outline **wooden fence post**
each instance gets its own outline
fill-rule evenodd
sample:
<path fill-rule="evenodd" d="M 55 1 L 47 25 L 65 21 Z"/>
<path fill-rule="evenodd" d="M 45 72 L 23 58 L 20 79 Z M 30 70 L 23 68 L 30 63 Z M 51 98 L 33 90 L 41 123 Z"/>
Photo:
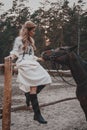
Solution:
<path fill-rule="evenodd" d="M 5 65 L 4 63 L 5 70 L 4 77 L 5 75 L 4 80 L 4 93 L 3 97 L 4 95 L 3 102 L 3 107 L 2 118 L 3 116 L 2 121 L 2 130 L 10 130 L 11 120 L 11 93 L 12 89 L 11 91 L 11 86 L 12 82 L 11 84 L 12 80 L 12 62 L 10 58 L 6 57 L 5 60 Z"/>

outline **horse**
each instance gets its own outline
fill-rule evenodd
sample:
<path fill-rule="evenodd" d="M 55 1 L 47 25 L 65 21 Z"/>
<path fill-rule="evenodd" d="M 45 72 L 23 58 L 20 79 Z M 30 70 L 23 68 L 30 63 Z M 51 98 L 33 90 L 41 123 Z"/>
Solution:
<path fill-rule="evenodd" d="M 78 55 L 74 52 L 74 49 L 78 47 L 76 46 L 69 47 L 67 46 L 68 47 L 64 46 L 66 47 L 62 47 L 55 49 L 47 50 L 41 53 L 43 54 L 41 55 L 44 60 L 46 61 L 50 60 L 48 61 L 52 61 L 57 64 L 57 63 L 59 64 L 68 66 L 71 72 L 72 76 L 73 77 L 75 81 L 77 86 L 76 89 L 76 95 L 81 107 L 84 112 L 86 119 L 87 122 L 87 62 L 85 61 Z"/>

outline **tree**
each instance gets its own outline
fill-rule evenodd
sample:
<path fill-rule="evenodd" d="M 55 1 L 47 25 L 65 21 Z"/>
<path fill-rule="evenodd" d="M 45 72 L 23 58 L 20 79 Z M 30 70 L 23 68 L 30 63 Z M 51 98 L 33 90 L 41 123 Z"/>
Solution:
<path fill-rule="evenodd" d="M 24 4 L 20 2 L 20 4 L 18 4 L 18 0 L 13 0 L 13 4 L 12 8 L 7 11 L 8 12 L 3 13 L 0 17 L 1 18 L 0 25 L 0 53 L 1 51 L 0 62 L 2 63 L 5 56 L 9 55 L 10 50 L 12 49 L 13 43 L 14 40 L 17 35 L 18 35 L 19 31 L 19 30 L 26 20 L 27 21 L 30 17 L 30 13 L 29 9 L 30 9 L 29 7 L 25 7 L 25 5 Z"/>
<path fill-rule="evenodd" d="M 43 6 L 33 13 L 31 17 L 36 24 L 37 24 L 39 29 L 38 28 L 36 39 L 38 47 L 40 43 L 42 43 L 43 46 L 45 46 L 44 41 L 44 39 L 48 37 L 50 39 L 52 47 L 55 48 L 59 46 L 66 45 L 72 46 L 73 45 L 77 45 L 78 41 L 78 12 L 77 7 L 79 6 L 75 4 L 74 3 L 72 8 L 69 7 L 69 3 L 68 0 L 64 0 L 64 2 L 61 1 L 61 4 L 59 1 L 55 2 L 49 2 L 48 0 L 43 3 L 40 4 Z M 80 25 L 81 31 L 81 42 L 84 41 L 86 42 L 86 32 L 87 24 L 85 23 L 86 21 L 86 13 L 84 17 L 83 12 L 80 17 L 81 17 L 80 22 L 84 24 L 82 24 Z M 49 8 L 48 9 L 45 7 L 49 6 Z M 38 37 L 38 33 L 39 35 L 39 40 Z M 41 41 L 41 42 L 37 42 L 39 41 Z M 81 9 L 82 11 L 82 6 Z M 40 49 L 41 51 L 41 46 Z M 85 36 L 85 40 L 84 38 Z"/>

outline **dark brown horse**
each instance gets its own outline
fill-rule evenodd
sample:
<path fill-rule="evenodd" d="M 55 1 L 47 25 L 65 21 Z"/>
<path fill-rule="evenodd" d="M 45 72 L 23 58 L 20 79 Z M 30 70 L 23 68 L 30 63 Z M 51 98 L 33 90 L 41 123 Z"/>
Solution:
<path fill-rule="evenodd" d="M 67 65 L 71 71 L 73 77 L 77 85 L 76 92 L 77 99 L 78 99 L 83 110 L 85 114 L 86 118 L 87 121 L 87 62 L 83 60 L 77 55 L 76 54 L 73 50 L 77 47 L 75 46 L 73 47 L 66 47 L 58 48 L 54 50 L 50 50 L 44 51 L 42 54 L 42 56 L 44 59 L 45 60 L 55 61 L 53 62 L 56 63 L 63 65 Z"/>

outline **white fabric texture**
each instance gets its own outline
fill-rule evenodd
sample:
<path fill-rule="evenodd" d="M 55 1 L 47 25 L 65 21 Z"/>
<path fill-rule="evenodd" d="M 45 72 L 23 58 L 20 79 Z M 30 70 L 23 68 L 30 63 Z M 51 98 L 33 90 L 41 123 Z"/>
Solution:
<path fill-rule="evenodd" d="M 16 62 L 16 63 L 18 70 L 17 82 L 19 83 L 19 88 L 25 92 L 29 92 L 30 91 L 30 87 L 34 86 L 43 85 L 50 84 L 52 81 L 50 76 L 46 70 L 40 65 L 38 61 L 37 62 L 38 57 L 34 55 L 34 51 L 32 46 L 30 45 L 29 44 L 27 51 L 27 55 L 26 53 L 23 58 L 23 55 L 24 51 L 23 51 L 22 47 L 23 48 L 22 38 L 21 37 L 17 37 L 14 43 L 13 50 L 9 53 L 12 55 L 16 55 L 18 58 Z"/>

